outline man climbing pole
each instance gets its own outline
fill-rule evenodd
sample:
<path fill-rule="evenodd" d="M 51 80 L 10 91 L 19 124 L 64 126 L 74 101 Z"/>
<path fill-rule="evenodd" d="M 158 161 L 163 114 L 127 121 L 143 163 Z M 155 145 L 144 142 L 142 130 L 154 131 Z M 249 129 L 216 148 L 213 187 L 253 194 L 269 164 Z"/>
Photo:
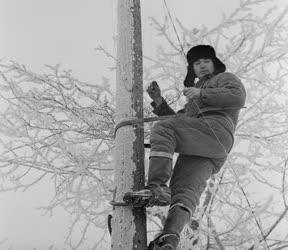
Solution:
<path fill-rule="evenodd" d="M 151 148 L 149 163 L 148 182 L 145 189 L 128 193 L 124 196 L 124 200 L 138 206 L 170 206 L 162 233 L 150 243 L 148 249 L 153 250 L 175 250 L 180 241 L 180 234 L 194 212 L 207 181 L 212 175 L 218 172 L 223 165 L 233 145 L 233 136 L 237 122 L 239 113 L 245 102 L 246 94 L 243 84 L 234 74 L 226 72 L 226 65 L 216 57 L 214 48 L 208 45 L 198 45 L 190 49 L 187 54 L 188 69 L 184 84 L 184 94 L 187 98 L 187 103 L 183 109 L 177 112 L 175 116 L 156 123 L 152 129 L 150 138 Z M 153 112 L 159 116 L 173 115 L 175 113 L 163 98 L 158 85 L 154 80 L 147 89 L 148 94 L 154 100 L 151 104 L 154 108 Z M 172 170 L 172 160 L 174 152 L 180 153 Z M 169 187 L 166 185 L 171 177 Z M 195 84 L 195 78 L 199 79 Z"/>

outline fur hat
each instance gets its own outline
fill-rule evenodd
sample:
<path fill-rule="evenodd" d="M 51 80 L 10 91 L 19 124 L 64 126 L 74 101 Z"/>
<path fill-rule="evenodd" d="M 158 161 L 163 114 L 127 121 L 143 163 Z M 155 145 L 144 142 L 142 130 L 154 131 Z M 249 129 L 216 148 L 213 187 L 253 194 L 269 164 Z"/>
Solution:
<path fill-rule="evenodd" d="M 217 57 L 215 51 L 213 47 L 209 45 L 199 45 L 192 47 L 188 52 L 186 58 L 187 58 L 188 66 L 188 71 L 186 77 L 184 81 L 184 86 L 186 87 L 190 87 L 194 85 L 194 83 L 196 76 L 194 71 L 193 64 L 196 61 L 200 59 L 212 59 L 214 64 L 215 69 L 214 74 L 225 72 L 226 68 L 225 64 L 218 58 Z"/>

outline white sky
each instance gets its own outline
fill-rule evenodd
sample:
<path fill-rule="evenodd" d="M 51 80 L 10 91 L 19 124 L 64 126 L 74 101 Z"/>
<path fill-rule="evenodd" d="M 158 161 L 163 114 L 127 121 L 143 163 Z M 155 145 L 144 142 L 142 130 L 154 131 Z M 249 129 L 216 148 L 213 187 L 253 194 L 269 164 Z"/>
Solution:
<path fill-rule="evenodd" d="M 117 15 L 116 10 L 117 0 L 87 0 L 83 1 L 71 0 L 0 0 L 0 58 L 11 59 L 26 65 L 32 70 L 40 73 L 45 71 L 44 64 L 55 65 L 60 63 L 63 69 L 71 69 L 74 75 L 81 80 L 97 84 L 103 76 L 114 79 L 114 73 L 106 67 L 113 66 L 113 62 L 93 49 L 101 45 L 115 55 L 116 48 L 112 38 L 116 35 L 116 29 Z M 52 218 L 41 216 L 41 212 L 34 208 L 47 204 L 52 196 L 51 190 L 52 186 L 47 182 L 36 186 L 26 193 L 20 192 L 4 194 L 0 194 L 0 240 L 7 237 L 9 243 L 13 244 L 13 249 L 19 250 L 32 249 L 48 249 L 49 245 L 54 244 L 62 248 L 69 220 L 68 216 L 60 210 Z M 172 15 L 176 17 L 188 27 L 198 27 L 202 25 L 211 26 L 220 21 L 223 12 L 228 13 L 238 4 L 238 0 L 203 0 L 199 1 L 193 0 L 166 0 Z M 142 0 L 142 21 L 144 54 L 152 56 L 157 44 L 157 37 L 150 27 L 149 15 L 162 19 L 166 12 L 162 1 L 150 0 Z M 278 4 L 287 3 L 287 0 L 276 0 Z"/>

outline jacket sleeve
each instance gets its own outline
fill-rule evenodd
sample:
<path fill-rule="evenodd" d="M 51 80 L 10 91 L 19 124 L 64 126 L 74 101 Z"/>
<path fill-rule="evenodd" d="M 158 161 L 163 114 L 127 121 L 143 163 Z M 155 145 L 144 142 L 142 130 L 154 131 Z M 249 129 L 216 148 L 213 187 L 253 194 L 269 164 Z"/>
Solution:
<path fill-rule="evenodd" d="M 216 81 L 216 86 L 209 86 L 205 89 L 201 89 L 200 96 L 202 102 L 206 105 L 217 107 L 229 107 L 234 108 L 232 107 L 240 108 L 244 106 L 246 97 L 246 92 L 244 87 L 240 80 L 235 75 L 231 73 L 225 72 L 226 73 L 221 73 Z"/>
<path fill-rule="evenodd" d="M 163 97 L 162 99 L 162 103 L 158 106 L 155 105 L 157 104 L 153 101 L 151 104 L 151 105 L 154 109 L 151 111 L 155 114 L 159 116 L 162 116 L 171 115 L 175 114 L 174 110 L 170 107 L 164 99 Z"/>

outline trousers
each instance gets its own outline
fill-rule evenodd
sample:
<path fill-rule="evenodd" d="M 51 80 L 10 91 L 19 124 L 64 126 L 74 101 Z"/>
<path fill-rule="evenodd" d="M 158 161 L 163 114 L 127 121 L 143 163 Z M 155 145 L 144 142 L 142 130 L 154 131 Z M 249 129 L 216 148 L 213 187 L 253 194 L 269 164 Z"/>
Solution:
<path fill-rule="evenodd" d="M 206 186 L 207 180 L 222 167 L 233 144 L 233 125 L 221 117 L 209 117 L 208 123 L 201 118 L 196 118 L 184 116 L 170 119 L 159 122 L 153 127 L 150 138 L 151 148 L 150 157 L 168 158 L 172 159 L 174 152 L 178 152 L 179 154 L 173 170 L 170 182 L 171 196 L 171 207 L 177 204 L 188 209 L 192 215 L 199 202 L 200 197 Z M 149 168 L 149 175 L 151 180 L 160 179 L 159 185 L 168 180 L 166 176 L 164 181 L 164 176 L 161 172 L 165 172 L 164 162 L 160 169 L 155 166 Z M 169 167 L 167 163 L 166 172 L 169 173 Z"/>
<path fill-rule="evenodd" d="M 172 177 L 170 181 L 171 197 L 171 207 L 178 205 L 184 207 L 190 211 L 191 215 L 193 214 L 199 202 L 202 193 L 207 185 L 207 181 L 211 176 L 213 172 L 214 167 L 214 163 L 208 158 L 196 156 L 186 155 L 179 155 L 177 159 L 176 163 L 174 167 Z"/>

